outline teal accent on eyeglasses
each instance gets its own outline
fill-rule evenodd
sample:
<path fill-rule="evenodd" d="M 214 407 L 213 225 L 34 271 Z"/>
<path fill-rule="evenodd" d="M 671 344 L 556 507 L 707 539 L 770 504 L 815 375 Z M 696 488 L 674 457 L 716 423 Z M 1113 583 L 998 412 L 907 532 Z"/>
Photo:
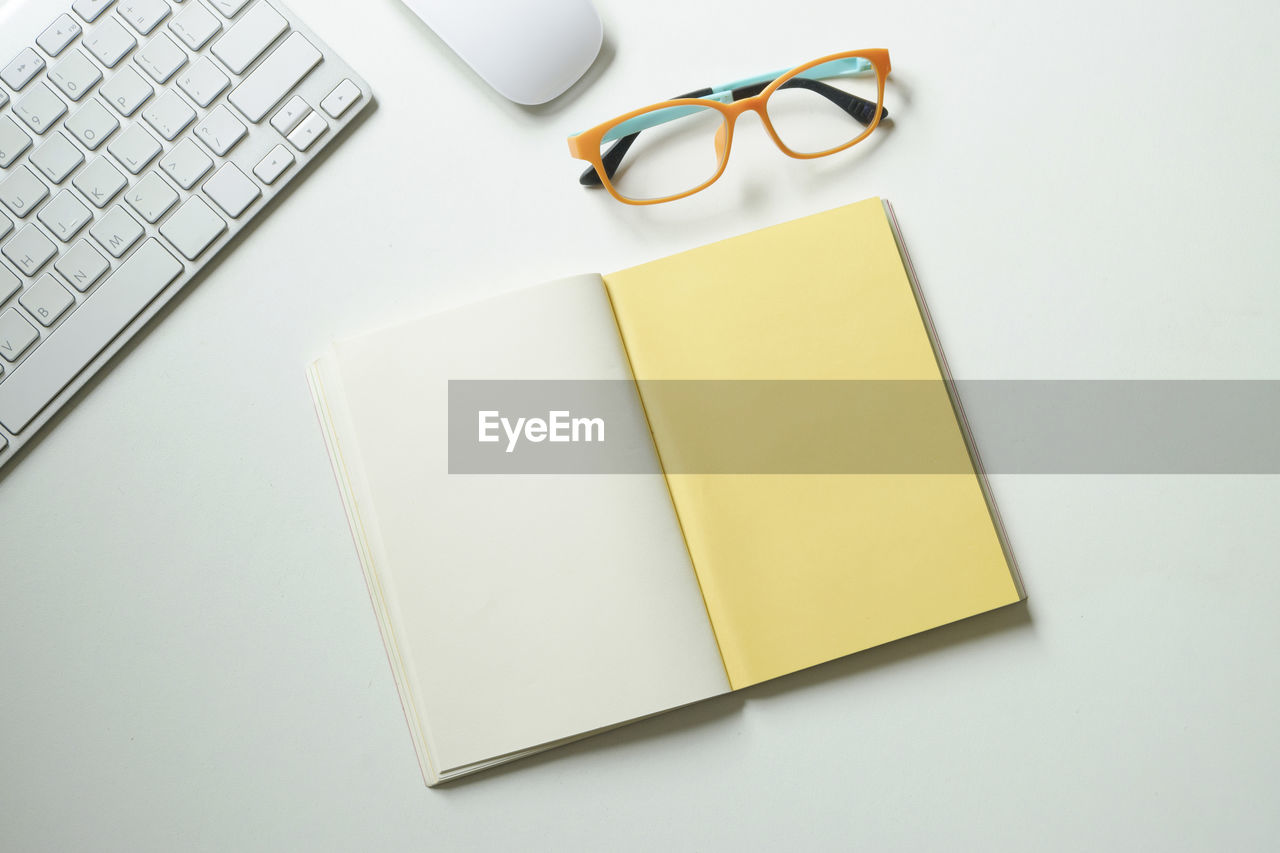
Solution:
<path fill-rule="evenodd" d="M 708 108 L 693 105 L 664 108 L 640 115 L 614 126 L 602 138 L 601 143 L 610 142 L 699 112 Z M 820 64 L 794 76 L 816 80 L 875 73 L 874 67 L 869 60 L 858 57 L 849 57 Z M 791 70 L 782 69 L 713 87 L 708 91 L 696 95 L 698 99 L 728 103 L 734 100 L 733 91 L 744 87 L 770 83 Z"/>
<path fill-rule="evenodd" d="M 820 64 L 795 76 L 811 79 L 824 79 L 843 76 L 856 76 L 867 73 L 875 74 L 874 67 L 869 60 L 858 57 L 849 57 Z M 747 86 L 771 82 L 792 69 L 789 68 L 747 78 L 712 88 L 713 93 L 720 93 Z"/>

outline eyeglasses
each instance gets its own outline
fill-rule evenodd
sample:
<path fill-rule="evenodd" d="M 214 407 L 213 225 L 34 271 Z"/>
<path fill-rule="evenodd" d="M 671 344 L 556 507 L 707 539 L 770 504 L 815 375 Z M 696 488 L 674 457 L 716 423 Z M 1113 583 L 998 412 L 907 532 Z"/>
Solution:
<path fill-rule="evenodd" d="M 693 92 L 622 115 L 567 139 L 571 155 L 592 164 L 579 178 L 582 186 L 603 187 L 620 202 L 639 205 L 671 201 L 703 190 L 724 174 L 736 119 L 747 110 L 756 112 L 776 145 L 788 156 L 803 159 L 821 157 L 845 150 L 868 136 L 888 114 L 883 105 L 884 84 L 891 67 L 887 49 L 870 49 L 830 55 L 796 67 Z"/>

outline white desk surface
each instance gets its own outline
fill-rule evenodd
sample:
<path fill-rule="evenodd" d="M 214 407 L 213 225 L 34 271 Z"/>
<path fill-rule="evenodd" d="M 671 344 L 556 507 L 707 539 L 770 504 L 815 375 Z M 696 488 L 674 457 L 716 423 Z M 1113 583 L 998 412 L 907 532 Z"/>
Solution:
<path fill-rule="evenodd" d="M 0 849 L 11 851 L 602 849 L 1273 849 L 1280 829 L 1276 654 L 1280 649 L 1280 476 L 1000 476 L 993 483 L 1031 596 L 1028 605 L 966 622 L 579 743 L 437 791 L 423 786 L 307 393 L 302 368 L 330 339 L 506 289 L 582 271 L 606 271 L 875 194 L 894 202 L 956 375 L 967 378 L 1277 378 L 1280 373 L 1280 180 L 1274 2 L 885 3 L 805 2 L 786 4 L 597 0 L 610 41 L 589 82 L 549 108 L 521 109 L 494 95 L 395 0 L 348 3 L 294 0 L 294 7 L 374 86 L 379 106 L 207 279 L 186 295 L 0 481 Z M 666 95 L 851 47 L 891 48 L 893 128 L 845 155 L 807 164 L 777 155 L 753 119 L 739 126 L 731 168 L 713 189 L 681 203 L 638 210 L 578 187 L 565 135 Z"/>

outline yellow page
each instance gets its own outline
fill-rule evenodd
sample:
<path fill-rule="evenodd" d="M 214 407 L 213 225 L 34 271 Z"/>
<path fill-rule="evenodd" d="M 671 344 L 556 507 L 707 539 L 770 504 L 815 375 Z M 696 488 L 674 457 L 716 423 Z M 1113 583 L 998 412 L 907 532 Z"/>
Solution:
<path fill-rule="evenodd" d="M 852 474 L 705 474 L 686 458 L 692 445 L 710 453 L 733 437 L 698 432 L 686 395 L 658 391 L 672 386 L 650 380 L 912 379 L 941 381 L 941 373 L 881 200 L 870 200 L 766 229 L 605 276 L 608 290 L 731 685 L 736 689 L 1020 600 L 1022 596 L 967 452 L 964 473 Z M 949 405 L 931 408 L 932 434 L 963 448 L 962 432 Z"/>

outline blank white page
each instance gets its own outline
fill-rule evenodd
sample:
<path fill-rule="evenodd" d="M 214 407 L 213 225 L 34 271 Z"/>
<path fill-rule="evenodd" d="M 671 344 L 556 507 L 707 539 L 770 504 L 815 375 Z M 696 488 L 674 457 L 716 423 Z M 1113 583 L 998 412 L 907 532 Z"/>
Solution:
<path fill-rule="evenodd" d="M 447 449 L 447 384 L 449 379 L 629 379 L 629 367 L 600 277 L 584 276 L 538 286 L 338 343 L 313 373 L 318 405 L 327 406 L 330 449 L 349 496 L 348 509 L 371 588 L 410 723 L 429 782 L 460 768 L 655 713 L 725 692 L 729 685 L 662 475 L 450 476 Z M 644 427 L 638 397 L 629 416 Z"/>

